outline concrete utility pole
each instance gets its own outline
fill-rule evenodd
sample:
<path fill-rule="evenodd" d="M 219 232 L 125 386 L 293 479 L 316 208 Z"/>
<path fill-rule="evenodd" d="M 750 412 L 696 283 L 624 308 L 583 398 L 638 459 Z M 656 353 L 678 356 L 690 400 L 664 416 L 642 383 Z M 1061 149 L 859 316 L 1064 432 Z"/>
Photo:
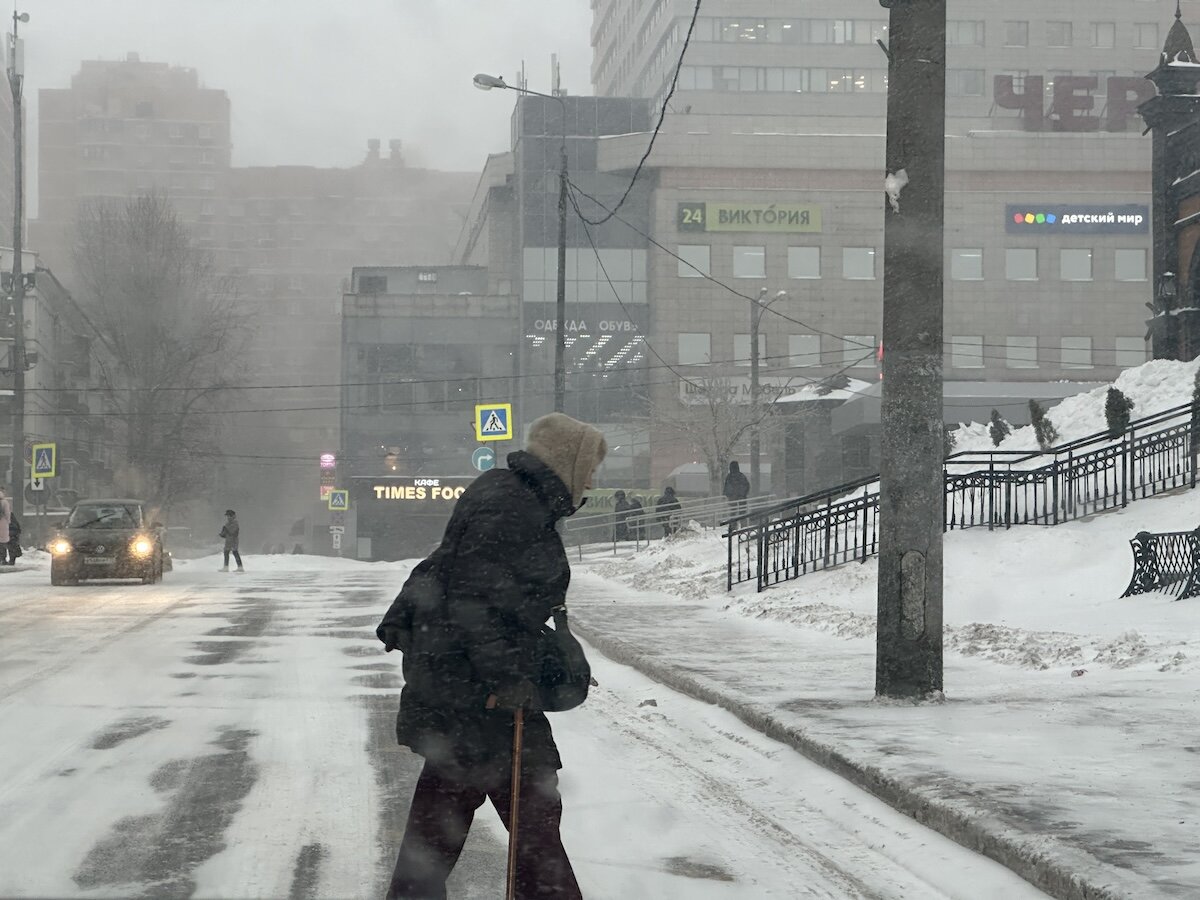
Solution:
<path fill-rule="evenodd" d="M 15 176 L 12 279 L 14 327 L 14 342 L 10 364 L 13 371 L 12 458 L 11 511 L 20 519 L 24 516 L 23 504 L 25 485 L 24 452 L 24 415 L 26 359 L 24 325 L 24 280 L 22 268 L 23 190 L 23 117 L 22 110 L 23 64 L 21 48 L 18 37 L 18 23 L 30 21 L 28 13 L 13 11 L 13 30 L 7 71 L 13 102 L 14 169 Z"/>
<path fill-rule="evenodd" d="M 756 497 L 761 495 L 760 432 L 761 419 L 760 396 L 760 367 L 759 336 L 761 319 L 768 307 L 777 300 L 787 298 L 787 291 L 780 290 L 772 299 L 766 299 L 768 289 L 763 287 L 756 298 L 751 298 L 750 314 L 751 392 L 751 406 L 753 419 L 750 435 L 751 496 Z"/>
<path fill-rule="evenodd" d="M 879 0 L 890 11 L 886 165 L 883 342 L 886 352 L 883 361 L 876 694 L 885 697 L 920 698 L 942 690 L 943 522 L 943 264 L 946 0 Z"/>

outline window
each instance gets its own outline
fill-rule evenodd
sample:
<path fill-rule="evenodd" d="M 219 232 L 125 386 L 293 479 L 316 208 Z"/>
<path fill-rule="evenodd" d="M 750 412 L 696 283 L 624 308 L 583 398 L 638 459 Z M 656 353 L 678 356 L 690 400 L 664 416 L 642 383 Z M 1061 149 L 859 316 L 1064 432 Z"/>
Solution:
<path fill-rule="evenodd" d="M 1007 21 L 1003 23 L 1004 33 L 1004 47 L 1027 47 L 1029 42 L 1028 38 L 1029 32 L 1029 23 L 1026 21 Z"/>
<path fill-rule="evenodd" d="M 981 248 L 973 248 L 961 249 L 957 248 L 951 250 L 950 276 L 952 280 L 983 280 L 983 252 Z"/>
<path fill-rule="evenodd" d="M 1155 23 L 1134 23 L 1134 49 L 1161 49 L 1158 34 L 1158 25 Z"/>
<path fill-rule="evenodd" d="M 678 338 L 678 356 L 680 365 L 701 365 L 708 364 L 711 360 L 711 335 L 707 333 L 679 333 Z"/>
<path fill-rule="evenodd" d="M 1088 337 L 1062 337 L 1061 342 L 1061 362 L 1063 368 L 1092 368 L 1092 339 Z"/>
<path fill-rule="evenodd" d="M 360 275 L 358 279 L 358 292 L 361 294 L 383 294 L 387 292 L 387 277 L 384 275 Z"/>
<path fill-rule="evenodd" d="M 1063 281 L 1092 281 L 1092 249 L 1073 249 L 1065 248 L 1060 250 L 1060 276 Z"/>
<path fill-rule="evenodd" d="M 750 366 L 752 362 L 751 357 L 751 344 L 749 334 L 734 334 L 734 364 L 741 366 Z M 767 361 L 767 355 L 766 351 L 767 345 L 766 335 L 760 332 L 758 336 L 759 349 L 758 350 L 760 366 L 765 365 Z"/>
<path fill-rule="evenodd" d="M 1114 365 L 1125 368 L 1141 365 L 1146 361 L 1146 348 L 1144 339 L 1139 337 L 1115 337 Z"/>
<path fill-rule="evenodd" d="M 1024 368 L 1038 368 L 1037 356 L 1038 346 L 1036 337 L 1028 336 L 1008 336 L 1006 343 L 1006 367 L 1011 369 Z"/>
<path fill-rule="evenodd" d="M 710 274 L 710 247 L 706 245 L 678 245 L 678 252 L 679 259 L 677 273 L 679 277 L 702 277 Z"/>
<path fill-rule="evenodd" d="M 820 279 L 820 247 L 788 247 L 788 277 L 796 279 Z"/>
<path fill-rule="evenodd" d="M 962 96 L 984 96 L 984 91 L 985 74 L 983 69 L 974 69 L 956 70 L 952 69 L 947 71 L 947 94 Z"/>
<path fill-rule="evenodd" d="M 1049 21 L 1047 24 L 1047 45 L 1050 47 L 1070 47 L 1072 44 L 1072 23 L 1068 21 Z"/>
<path fill-rule="evenodd" d="M 983 336 L 952 336 L 951 341 L 951 365 L 955 368 L 980 368 L 984 367 L 983 354 Z"/>
<path fill-rule="evenodd" d="M 1033 248 L 1007 248 L 1006 253 L 1006 279 L 1022 281 L 1026 280 L 1033 281 L 1038 280 L 1037 261 L 1037 250 Z"/>
<path fill-rule="evenodd" d="M 735 278 L 765 278 L 765 248 L 761 246 L 734 246 L 733 251 L 733 274 Z"/>
<path fill-rule="evenodd" d="M 1115 23 L 1111 22 L 1091 22 L 1091 47 L 1099 49 L 1111 49 L 1115 48 Z"/>
<path fill-rule="evenodd" d="M 842 357 L 842 365 L 846 367 L 871 367 L 875 366 L 876 348 L 875 335 L 847 335 L 843 338 Z"/>
<path fill-rule="evenodd" d="M 874 248 L 845 247 L 843 251 L 843 278 L 849 280 L 870 280 L 875 278 L 875 256 L 876 252 Z"/>
<path fill-rule="evenodd" d="M 820 336 L 813 334 L 805 334 L 803 335 L 789 335 L 789 365 L 796 367 L 818 366 L 821 362 L 821 355 Z"/>
<path fill-rule="evenodd" d="M 1147 281 L 1147 274 L 1146 251 L 1142 249 L 1115 249 L 1115 281 Z"/>
<path fill-rule="evenodd" d="M 947 46 L 984 46 L 984 22 L 980 20 L 952 20 L 947 23 Z"/>

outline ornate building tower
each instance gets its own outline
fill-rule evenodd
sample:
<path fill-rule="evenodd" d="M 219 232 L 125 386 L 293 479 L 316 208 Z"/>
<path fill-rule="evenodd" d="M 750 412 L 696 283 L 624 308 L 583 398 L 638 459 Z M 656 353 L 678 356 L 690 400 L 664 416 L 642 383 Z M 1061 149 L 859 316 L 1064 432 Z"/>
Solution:
<path fill-rule="evenodd" d="M 1176 19 L 1169 31 L 1156 69 L 1146 76 L 1155 86 L 1158 94 L 1138 107 L 1152 137 L 1154 297 L 1148 305 L 1154 314 L 1147 322 L 1153 358 L 1190 360 L 1200 356 L 1200 253 L 1196 253 L 1200 239 L 1200 98 L 1197 94 L 1200 68 L 1190 34 L 1181 21 L 1181 11 L 1177 1 Z"/>

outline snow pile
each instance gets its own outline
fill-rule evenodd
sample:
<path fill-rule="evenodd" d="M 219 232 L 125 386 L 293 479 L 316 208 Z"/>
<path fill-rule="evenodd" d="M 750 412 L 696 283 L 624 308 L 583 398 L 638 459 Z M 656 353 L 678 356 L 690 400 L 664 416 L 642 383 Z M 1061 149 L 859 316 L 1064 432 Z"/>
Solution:
<path fill-rule="evenodd" d="M 1192 401 L 1194 380 L 1200 361 L 1180 362 L 1165 360 L 1154 360 L 1122 372 L 1113 385 L 1135 403 L 1130 416 L 1136 420 Z M 1108 385 L 1067 398 L 1048 411 L 1047 416 L 1059 434 L 1059 442 L 1064 443 L 1087 437 L 1106 428 L 1105 407 Z M 1032 426 L 1018 427 L 997 448 L 993 444 L 986 423 L 963 423 L 954 433 L 955 443 L 954 451 L 1037 450 L 1038 446 Z"/>

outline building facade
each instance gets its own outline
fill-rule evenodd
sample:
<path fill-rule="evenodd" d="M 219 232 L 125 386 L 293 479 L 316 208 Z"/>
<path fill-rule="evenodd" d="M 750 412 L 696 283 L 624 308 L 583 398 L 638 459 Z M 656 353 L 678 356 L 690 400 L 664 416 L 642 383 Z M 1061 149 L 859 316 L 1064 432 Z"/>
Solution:
<path fill-rule="evenodd" d="M 361 163 L 343 168 L 300 166 L 232 167 L 231 103 L 225 91 L 204 87 L 196 70 L 143 61 L 133 54 L 118 62 L 85 61 L 68 88 L 40 91 L 39 214 L 28 243 L 54 262 L 65 284 L 72 288 L 71 249 L 79 205 L 102 200 L 119 200 L 150 191 L 165 193 L 200 248 L 210 253 L 218 271 L 233 281 L 254 334 L 247 364 L 247 383 L 264 389 L 239 391 L 222 426 L 221 446 L 226 455 L 222 487 L 245 508 L 244 529 L 266 543 L 289 545 L 289 525 L 305 513 L 318 494 L 317 457 L 337 447 L 340 358 L 340 298 L 353 265 L 448 262 L 475 176 L 407 167 L 399 141 L 369 140 Z"/>

